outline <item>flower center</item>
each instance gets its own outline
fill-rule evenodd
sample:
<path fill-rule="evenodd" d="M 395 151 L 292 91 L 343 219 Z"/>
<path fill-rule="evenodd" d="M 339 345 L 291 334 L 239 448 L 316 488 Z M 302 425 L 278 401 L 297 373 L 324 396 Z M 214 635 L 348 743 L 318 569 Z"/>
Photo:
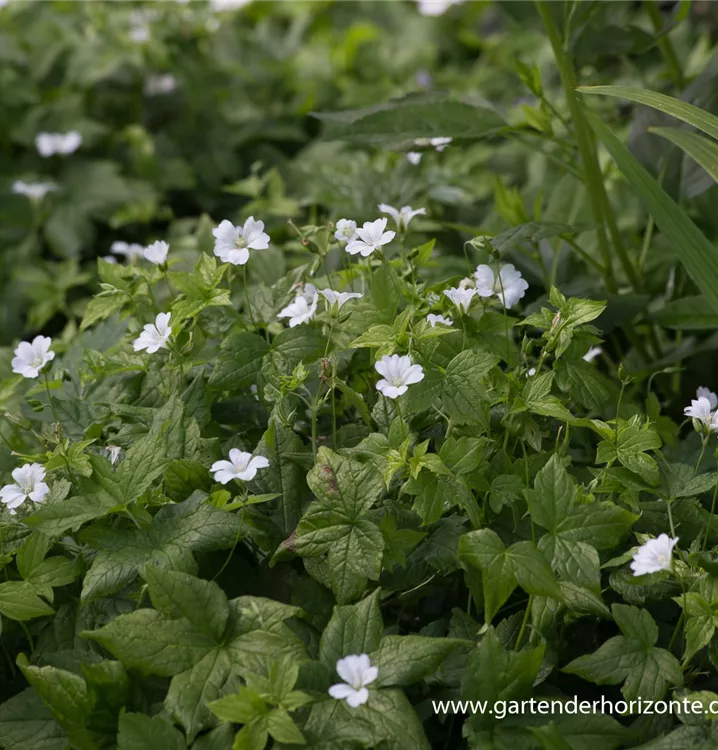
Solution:
<path fill-rule="evenodd" d="M 235 248 L 238 249 L 244 249 L 247 247 L 247 243 L 243 237 L 238 237 L 235 241 Z"/>
<path fill-rule="evenodd" d="M 393 375 L 390 380 L 393 386 L 398 387 L 402 386 L 403 384 L 403 377 L 399 375 Z"/>

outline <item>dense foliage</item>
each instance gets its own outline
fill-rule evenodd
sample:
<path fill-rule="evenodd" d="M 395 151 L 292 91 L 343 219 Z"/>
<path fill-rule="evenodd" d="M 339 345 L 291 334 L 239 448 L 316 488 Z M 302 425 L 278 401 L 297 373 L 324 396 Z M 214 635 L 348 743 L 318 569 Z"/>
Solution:
<path fill-rule="evenodd" d="M 0 746 L 9 750 L 214 750 L 310 747 L 318 750 L 456 748 L 487 750 L 675 750 L 718 747 L 718 646 L 717 383 L 713 376 L 718 315 L 718 129 L 714 21 L 704 8 L 616 3 L 439 3 L 378 3 L 121 4 L 51 2 L 0 7 L 0 309 L 4 350 L 0 359 Z M 583 714 L 437 709 L 438 701 L 569 700 L 624 699 L 624 711 Z M 706 711 L 641 712 L 633 703 L 687 699 Z"/>

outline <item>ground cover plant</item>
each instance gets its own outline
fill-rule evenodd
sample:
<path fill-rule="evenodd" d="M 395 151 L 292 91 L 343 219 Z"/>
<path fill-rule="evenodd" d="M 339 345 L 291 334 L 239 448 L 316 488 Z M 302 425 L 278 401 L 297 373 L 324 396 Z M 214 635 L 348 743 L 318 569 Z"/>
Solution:
<path fill-rule="evenodd" d="M 426 3 L 76 4 L 60 2 L 0 7 L 2 194 L 0 217 L 5 348 L 0 359 L 0 746 L 10 750 L 352 748 L 676 750 L 718 747 L 718 518 L 718 383 L 714 374 L 718 296 L 715 22 L 705 7 L 617 3 Z M 558 704 L 613 700 L 614 710 L 569 713 Z M 525 700 L 553 702 L 547 711 L 519 710 Z"/>

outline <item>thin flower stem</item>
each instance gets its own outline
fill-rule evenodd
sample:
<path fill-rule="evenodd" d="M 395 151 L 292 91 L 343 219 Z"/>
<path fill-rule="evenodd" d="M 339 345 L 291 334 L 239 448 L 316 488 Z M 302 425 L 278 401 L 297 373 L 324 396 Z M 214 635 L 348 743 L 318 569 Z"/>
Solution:
<path fill-rule="evenodd" d="M 252 326 L 257 331 L 257 326 L 254 318 L 249 296 L 247 282 L 246 264 L 242 266 L 242 276 L 245 298 L 248 312 Z"/>
<path fill-rule="evenodd" d="M 716 504 L 716 500 L 718 493 L 718 481 L 715 486 L 712 500 L 711 509 L 708 522 L 705 527 L 701 549 L 704 551 L 706 547 L 709 531 L 711 526 L 715 511 Z"/>
<path fill-rule="evenodd" d="M 520 648 L 524 633 L 527 625 L 531 610 L 533 599 L 533 595 L 529 595 L 526 610 L 524 616 L 517 638 L 514 649 L 514 651 L 518 651 Z"/>
<path fill-rule="evenodd" d="M 702 437 L 702 446 L 700 454 L 696 464 L 693 470 L 693 477 L 695 477 L 704 456 L 707 444 L 709 439 L 710 439 L 710 435 L 705 435 L 705 433 Z"/>

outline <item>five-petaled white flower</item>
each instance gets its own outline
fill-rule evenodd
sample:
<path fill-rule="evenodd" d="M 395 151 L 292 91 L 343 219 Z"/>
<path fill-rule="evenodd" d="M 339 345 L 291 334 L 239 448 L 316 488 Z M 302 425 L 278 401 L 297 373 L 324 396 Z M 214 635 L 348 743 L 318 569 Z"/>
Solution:
<path fill-rule="evenodd" d="M 363 296 L 361 293 L 349 292 L 338 292 L 328 288 L 318 291 L 326 299 L 327 307 L 337 311 L 348 301 L 352 299 L 357 299 Z"/>
<path fill-rule="evenodd" d="M 672 568 L 672 550 L 678 541 L 678 537 L 674 538 L 670 538 L 667 534 L 663 533 L 656 539 L 649 540 L 639 547 L 634 556 L 630 566 L 633 571 L 634 577 L 666 570 L 670 571 Z"/>
<path fill-rule="evenodd" d="M 443 292 L 445 296 L 449 298 L 456 306 L 460 312 L 467 313 L 471 304 L 473 297 L 477 294 L 477 290 L 474 288 L 468 288 L 454 287 Z"/>
<path fill-rule="evenodd" d="M 35 137 L 35 142 L 38 153 L 42 156 L 47 158 L 56 154 L 65 155 L 71 154 L 78 149 L 82 142 L 82 137 L 79 132 L 74 130 L 66 133 L 51 133 L 41 132 Z"/>
<path fill-rule="evenodd" d="M 224 262 L 234 265 L 243 265 L 247 263 L 250 250 L 263 250 L 268 248 L 270 238 L 268 234 L 264 232 L 264 223 L 260 221 L 255 221 L 253 216 L 249 216 L 242 227 L 233 225 L 230 221 L 224 220 L 212 231 L 215 238 L 214 254 Z"/>
<path fill-rule="evenodd" d="M 387 223 L 387 218 L 382 218 L 372 222 L 365 222 L 362 228 L 356 228 L 357 238 L 349 242 L 346 247 L 346 251 L 353 255 L 358 253 L 365 257 L 369 256 L 371 253 L 392 241 L 397 234 L 393 231 L 385 231 Z"/>
<path fill-rule="evenodd" d="M 143 254 L 145 259 L 157 265 L 164 265 L 167 259 L 169 248 L 168 243 L 158 240 L 144 248 Z"/>
<path fill-rule="evenodd" d="M 684 414 L 706 425 L 710 424 L 712 417 L 712 412 L 710 400 L 704 396 L 701 396 L 696 399 L 691 401 L 691 405 L 684 408 Z"/>
<path fill-rule="evenodd" d="M 355 240 L 357 237 L 357 225 L 354 220 L 346 219 L 339 219 L 336 224 L 336 230 L 333 236 L 341 243 L 348 243 Z"/>
<path fill-rule="evenodd" d="M 6 485 L 0 489 L 0 499 L 10 510 L 11 515 L 15 515 L 15 509 L 21 505 L 28 498 L 35 503 L 42 503 L 50 490 L 48 486 L 44 481 L 45 477 L 45 469 L 39 463 L 31 463 L 17 468 L 12 471 L 13 484 Z"/>
<path fill-rule="evenodd" d="M 112 254 L 123 256 L 131 262 L 143 258 L 145 248 L 141 245 L 137 243 L 129 243 L 122 241 L 116 241 L 112 243 L 110 250 Z"/>
<path fill-rule="evenodd" d="M 431 314 L 431 313 L 426 316 L 427 323 L 428 321 L 433 329 L 437 323 L 447 326 L 452 326 L 453 320 L 450 318 L 445 317 L 441 315 Z"/>
<path fill-rule="evenodd" d="M 368 654 L 349 655 L 337 661 L 336 670 L 344 682 L 333 685 L 328 690 L 330 696 L 338 700 L 345 700 L 351 708 L 355 708 L 367 702 L 369 694 L 366 686 L 375 681 L 378 676 L 378 667 L 372 666 Z"/>
<path fill-rule="evenodd" d="M 474 274 L 477 291 L 481 297 L 487 298 L 496 295 L 508 310 L 523 297 L 529 286 L 513 264 L 507 264 L 501 268 L 498 276 L 496 276 L 490 266 L 483 264 L 478 266 Z"/>
<path fill-rule="evenodd" d="M 13 182 L 12 191 L 16 194 L 23 195 L 32 200 L 41 201 L 49 192 L 57 190 L 57 185 L 51 182 L 27 183 L 21 180 Z"/>
<path fill-rule="evenodd" d="M 229 460 L 221 460 L 216 462 L 211 466 L 210 470 L 213 474 L 215 481 L 219 482 L 224 485 L 234 479 L 238 479 L 244 481 L 249 481 L 253 479 L 259 469 L 265 468 L 269 467 L 269 462 L 267 458 L 261 455 L 253 457 L 251 453 L 241 451 L 235 448 L 229 451 Z"/>
<path fill-rule="evenodd" d="M 134 350 L 138 352 L 144 350 L 151 354 L 157 352 L 160 348 L 167 349 L 167 345 L 172 333 L 172 329 L 169 324 L 171 313 L 159 313 L 156 317 L 154 324 L 146 324 L 141 334 L 133 343 Z"/>
<path fill-rule="evenodd" d="M 603 352 L 603 349 L 599 346 L 593 346 L 583 355 L 582 359 L 587 362 L 591 362 Z"/>
<path fill-rule="evenodd" d="M 382 213 L 389 214 L 395 222 L 398 230 L 400 231 L 407 230 L 410 222 L 416 215 L 426 215 L 426 209 L 424 208 L 413 210 L 411 206 L 402 206 L 399 210 L 387 204 L 379 204 L 378 208 Z"/>
<path fill-rule="evenodd" d="M 52 361 L 55 357 L 55 353 L 50 350 L 52 343 L 51 338 L 39 335 L 34 338 L 31 342 L 21 342 L 14 351 L 15 357 L 11 360 L 12 371 L 26 378 L 32 379 L 37 378 L 40 372 L 48 362 Z"/>
<path fill-rule="evenodd" d="M 718 406 L 718 395 L 707 388 L 702 386 L 697 389 L 696 394 L 696 398 L 705 398 L 709 401 L 711 409 L 715 410 Z"/>
<path fill-rule="evenodd" d="M 282 309 L 277 316 L 279 318 L 289 318 L 289 326 L 292 328 L 311 320 L 316 311 L 318 302 L 318 293 L 315 287 L 311 284 L 306 284 L 303 290 L 298 293 L 293 302 Z"/>
<path fill-rule="evenodd" d="M 395 354 L 384 356 L 375 363 L 375 370 L 384 377 L 376 383 L 376 388 L 387 398 L 394 399 L 406 393 L 409 385 L 420 382 L 424 377 L 423 369 L 420 365 L 412 363 L 410 357 Z"/>

